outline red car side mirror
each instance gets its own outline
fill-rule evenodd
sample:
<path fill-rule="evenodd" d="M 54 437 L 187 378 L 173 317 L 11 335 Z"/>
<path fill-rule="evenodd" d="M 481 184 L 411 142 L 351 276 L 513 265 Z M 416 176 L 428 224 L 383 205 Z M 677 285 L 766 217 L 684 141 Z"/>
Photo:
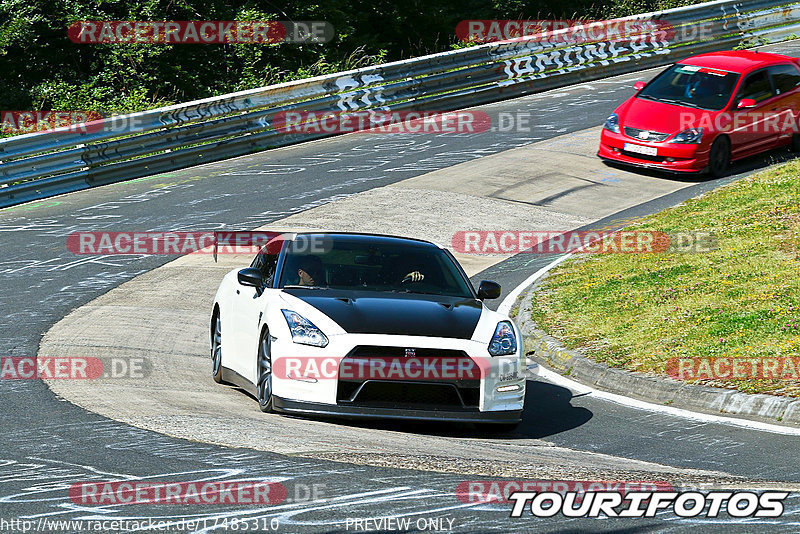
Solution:
<path fill-rule="evenodd" d="M 741 100 L 740 100 L 737 105 L 737 109 L 740 109 L 751 108 L 755 107 L 757 103 L 754 99 L 746 98 Z"/>
<path fill-rule="evenodd" d="M 634 88 L 637 92 L 642 90 L 646 85 L 646 82 L 642 81 L 638 81 L 634 84 Z"/>

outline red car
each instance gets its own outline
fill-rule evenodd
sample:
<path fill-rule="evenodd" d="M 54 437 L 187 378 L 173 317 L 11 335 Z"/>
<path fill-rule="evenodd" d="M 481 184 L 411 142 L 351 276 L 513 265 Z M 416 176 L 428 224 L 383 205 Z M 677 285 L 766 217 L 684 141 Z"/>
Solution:
<path fill-rule="evenodd" d="M 788 56 L 752 51 L 727 51 L 698 55 L 672 65 L 648 83 L 636 82 L 637 93 L 622 104 L 607 118 L 602 131 L 598 156 L 607 161 L 683 173 L 708 172 L 715 176 L 724 175 L 731 161 L 788 144 L 795 150 L 800 149 L 800 137 L 798 133 L 798 114 L 800 110 L 800 60 Z"/>

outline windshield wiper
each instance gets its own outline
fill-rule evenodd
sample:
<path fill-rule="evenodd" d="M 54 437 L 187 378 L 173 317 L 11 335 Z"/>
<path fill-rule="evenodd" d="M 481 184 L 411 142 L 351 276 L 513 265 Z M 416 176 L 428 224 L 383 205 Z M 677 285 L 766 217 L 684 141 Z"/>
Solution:
<path fill-rule="evenodd" d="M 660 101 L 662 102 L 688 107 L 696 108 L 701 109 L 705 109 L 700 106 L 696 104 L 688 102 L 675 100 L 671 99 L 662 99 Z"/>
<path fill-rule="evenodd" d="M 296 288 L 303 289 L 330 289 L 329 287 L 325 286 L 317 286 L 295 285 L 286 285 L 282 287 L 284 288 L 282 289 L 298 289 Z"/>
<path fill-rule="evenodd" d="M 639 98 L 660 102 L 677 105 L 695 108 L 702 109 L 707 109 L 693 103 L 671 99 L 664 98 L 660 98 L 649 95 L 635 95 Z"/>
<path fill-rule="evenodd" d="M 449 295 L 442 293 L 438 292 L 422 291 L 410 289 L 393 289 L 389 291 L 394 293 L 417 294 L 429 295 L 440 296 L 444 297 L 445 296 L 455 296 L 453 295 Z"/>

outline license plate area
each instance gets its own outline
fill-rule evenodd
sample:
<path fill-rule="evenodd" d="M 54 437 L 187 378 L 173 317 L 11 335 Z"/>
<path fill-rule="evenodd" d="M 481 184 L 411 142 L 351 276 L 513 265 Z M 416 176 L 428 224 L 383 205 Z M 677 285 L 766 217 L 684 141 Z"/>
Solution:
<path fill-rule="evenodd" d="M 642 154 L 650 156 L 657 156 L 657 148 L 625 142 L 624 145 L 624 150 L 629 152 Z"/>

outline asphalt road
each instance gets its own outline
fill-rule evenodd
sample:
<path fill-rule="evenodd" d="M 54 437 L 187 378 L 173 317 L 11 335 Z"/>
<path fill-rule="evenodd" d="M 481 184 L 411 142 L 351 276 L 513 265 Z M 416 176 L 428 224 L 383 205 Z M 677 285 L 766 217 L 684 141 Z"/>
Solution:
<path fill-rule="evenodd" d="M 125 281 L 169 261 L 166 257 L 78 257 L 65 250 L 66 235 L 79 230 L 200 230 L 252 228 L 347 195 L 600 123 L 631 91 L 636 75 L 625 76 L 481 107 L 495 119 L 500 112 L 528 113 L 535 119 L 529 133 L 495 131 L 470 135 L 344 136 L 82 192 L 0 211 L 3 256 L 0 260 L 2 356 L 35 356 L 41 335 L 66 313 Z M 226 448 L 169 438 L 101 418 L 56 398 L 42 382 L 1 380 L 0 402 L 6 415 L 0 422 L 0 531 L 3 519 L 71 519 L 97 517 L 278 517 L 281 532 L 346 530 L 348 518 L 395 516 L 453 519 L 452 529 L 461 532 L 512 531 L 521 529 L 508 518 L 508 507 L 462 503 L 453 496 L 461 475 L 382 468 L 289 457 L 269 453 Z M 518 435 L 539 438 L 557 445 L 677 466 L 717 470 L 752 480 L 800 482 L 800 455 L 794 438 L 665 416 L 584 397 L 572 397 L 568 390 L 548 383 L 530 384 L 528 409 Z M 150 506 L 81 508 L 65 498 L 66 487 L 75 482 L 115 477 L 133 479 L 193 480 L 211 476 L 226 478 L 271 477 L 286 484 L 292 502 L 271 509 Z M 541 530 L 673 530 L 698 526 L 692 521 L 663 516 L 650 520 L 546 520 L 524 517 L 525 528 Z M 679 192 L 613 216 L 611 225 L 655 211 L 788 156 L 778 152 L 736 167 L 735 174 L 721 180 L 700 182 Z M 549 259 L 521 255 L 493 267 L 474 278 L 495 278 L 511 289 Z M 794 496 L 787 502 L 790 513 L 771 528 L 796 532 L 800 504 Z M 315 484 L 325 502 L 302 499 Z M 800 46 L 793 43 L 772 48 L 799 56 Z M 403 427 L 413 440 L 414 432 L 433 432 L 432 428 Z M 702 525 L 731 531 L 731 521 Z M 751 521 L 738 525 L 744 530 L 765 530 Z"/>

